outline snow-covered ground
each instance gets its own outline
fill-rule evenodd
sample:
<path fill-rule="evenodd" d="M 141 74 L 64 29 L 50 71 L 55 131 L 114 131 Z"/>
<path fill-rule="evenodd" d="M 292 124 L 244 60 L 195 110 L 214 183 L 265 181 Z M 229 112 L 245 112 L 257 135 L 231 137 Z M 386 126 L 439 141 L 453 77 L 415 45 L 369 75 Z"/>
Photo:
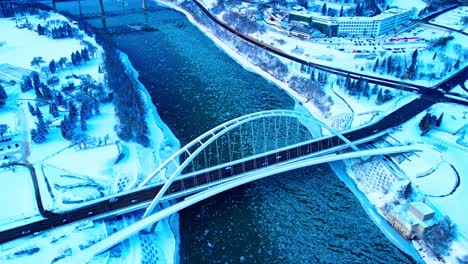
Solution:
<path fill-rule="evenodd" d="M 405 79 L 405 81 L 427 86 L 431 86 L 440 81 L 448 77 L 445 64 L 450 61 L 453 65 L 459 57 L 460 52 L 466 51 L 463 45 L 468 39 L 468 37 L 458 33 L 454 33 L 450 34 L 444 30 L 419 26 L 414 26 L 394 36 L 388 36 L 376 40 L 372 39 L 353 39 L 333 37 L 333 38 L 305 40 L 287 36 L 268 27 L 266 32 L 261 34 L 257 33 L 251 35 L 263 42 L 304 60 L 370 75 L 373 75 L 395 80 L 401 80 L 393 75 L 389 75 L 379 68 L 374 73 L 373 66 L 378 58 L 381 64 L 383 60 L 391 55 L 397 55 L 404 60 L 408 60 L 415 49 L 419 49 L 419 66 L 426 76 L 412 80 Z M 435 50 L 428 49 L 428 42 L 451 35 L 455 38 L 448 42 L 447 48 L 439 48 Z M 390 41 L 391 37 L 395 39 L 406 37 L 418 37 L 419 39 L 400 41 Z M 468 63 L 462 59 L 460 68 L 464 67 Z M 432 60 L 435 51 L 439 56 Z M 428 77 L 432 72 L 435 77 Z M 403 65 L 408 63 L 404 62 Z"/>
<path fill-rule="evenodd" d="M 461 6 L 454 9 L 444 13 L 431 20 L 432 23 L 444 26 L 455 29 L 456 30 L 461 30 L 465 32 L 468 32 L 467 24 L 464 23 L 464 18 L 468 16 L 468 6 Z"/>
<path fill-rule="evenodd" d="M 413 0 L 409 1 L 405 0 L 386 0 L 385 2 L 387 6 L 394 7 L 402 8 L 403 9 L 414 10 L 413 14 L 416 15 L 424 8 L 428 5 L 427 4 L 426 1 L 422 0 Z M 386 8 L 386 6 L 382 6 L 382 10 Z"/>
<path fill-rule="evenodd" d="M 161 162 L 179 148 L 179 143 L 172 133 L 159 117 L 149 94 L 143 85 L 138 84 L 147 112 L 146 121 L 149 129 L 150 147 L 145 148 L 138 144 L 122 142 L 118 138 L 115 131 L 118 122 L 113 103 L 101 103 L 99 107 L 100 113 L 92 116 L 87 122 L 87 129 L 81 133 L 84 140 L 73 143 L 63 138 L 59 126 L 61 119 L 69 111 L 59 106 L 59 115 L 57 119 L 50 115 L 48 104 L 38 104 L 34 90 L 21 93 L 20 82 L 7 89 L 8 98 L 7 105 L 0 109 L 0 123 L 6 123 L 20 135 L 25 134 L 24 142 L 28 151 L 23 159 L 33 164 L 39 180 L 39 185 L 45 209 L 63 211 L 78 206 L 82 202 L 98 198 L 132 188 Z M 42 66 L 47 67 L 53 58 L 56 62 L 63 56 L 69 59 L 72 52 L 80 51 L 90 43 L 97 48 L 95 56 L 89 61 L 78 66 L 68 65 L 54 74 L 61 82 L 50 89 L 57 90 L 69 79 L 79 86 L 81 76 L 88 75 L 97 83 L 104 83 L 102 49 L 93 38 L 79 31 L 80 38 L 52 39 L 45 36 L 39 36 L 34 30 L 20 29 L 15 26 L 15 20 L 10 18 L 1 18 L 0 23 L 0 32 L 8 32 L 8 34 L 0 34 L 0 61 L 8 63 L 16 67 L 40 71 L 36 66 L 31 66 L 32 57 L 42 56 L 44 62 Z M 49 263 L 58 258 L 70 256 L 81 248 L 102 239 L 106 236 L 106 224 L 102 222 L 90 222 L 83 227 L 87 221 L 43 232 L 33 237 L 28 237 L 3 244 L 0 248 L 0 263 Z M 21 223 L 17 220 L 39 218 L 31 178 L 26 168 L 16 166 L 12 169 L 1 169 L 0 173 L 1 199 L 3 199 L 0 215 L 0 224 L 9 228 Z M 176 261 L 177 243 L 177 222 L 169 219 L 161 222 L 156 231 L 155 246 L 161 248 L 154 256 L 170 263 Z M 43 114 L 45 120 L 50 122 L 45 142 L 38 144 L 31 141 L 30 130 L 36 126 L 37 118 L 31 115 L 28 109 L 28 102 L 38 107 Z M 55 13 L 49 13 L 50 17 L 45 21 L 31 15 L 27 17 L 33 29 L 49 20 L 68 21 L 65 17 Z M 134 248 L 124 248 L 127 256 L 126 260 L 112 259 L 113 263 L 134 263 L 141 258 L 141 253 L 134 254 Z M 121 59 L 127 67 L 127 73 L 137 79 L 138 75 L 125 54 L 121 54 Z M 93 263 L 107 263 L 107 253 L 93 259 Z M 63 93 L 66 100 L 74 100 L 75 92 Z M 137 244 L 144 243 L 136 236 L 132 241 Z M 45 82 L 48 74 L 42 72 L 40 78 Z M 124 156 L 117 164 L 118 156 Z M 74 101 L 79 107 L 80 101 Z M 17 203 L 11 203 L 12 197 Z"/>

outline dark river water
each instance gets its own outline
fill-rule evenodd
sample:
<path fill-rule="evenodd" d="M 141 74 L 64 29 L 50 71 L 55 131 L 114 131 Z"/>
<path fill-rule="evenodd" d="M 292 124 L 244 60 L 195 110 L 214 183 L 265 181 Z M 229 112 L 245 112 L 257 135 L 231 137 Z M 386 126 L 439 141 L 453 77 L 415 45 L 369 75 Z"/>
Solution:
<path fill-rule="evenodd" d="M 281 174 L 246 185 L 219 195 L 180 212 L 181 252 L 181 263 L 187 263 L 409 263 L 413 262 L 391 244 L 369 218 L 353 195 L 331 170 L 327 164 Z M 169 9 L 161 8 L 156 12 L 150 13 L 146 19 L 141 14 L 106 18 L 106 26 L 111 26 L 139 22 L 147 19 L 159 30 L 154 32 L 138 32 L 113 36 L 116 46 L 127 54 L 140 75 L 140 80 L 149 91 L 163 121 L 168 125 L 183 145 L 213 127 L 232 118 L 261 110 L 276 109 L 292 109 L 295 101 L 281 90 L 261 77 L 244 69 L 222 51 L 209 39 L 186 19 L 184 15 Z M 100 20 L 92 20 L 93 25 L 101 26 Z"/>

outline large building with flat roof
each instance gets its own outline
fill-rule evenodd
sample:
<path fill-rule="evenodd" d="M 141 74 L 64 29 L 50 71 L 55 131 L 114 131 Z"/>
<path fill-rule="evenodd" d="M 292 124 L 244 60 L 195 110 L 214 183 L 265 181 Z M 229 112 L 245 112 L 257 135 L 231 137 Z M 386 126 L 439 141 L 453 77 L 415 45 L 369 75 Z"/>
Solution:
<path fill-rule="evenodd" d="M 315 12 L 309 12 L 305 10 L 291 12 L 289 15 L 289 22 L 293 24 L 300 24 L 313 26 L 329 36 L 367 37 L 373 37 L 387 34 L 391 32 L 395 29 L 408 22 L 411 15 L 411 11 L 396 8 L 392 8 L 384 11 L 379 15 L 371 17 L 335 17 L 325 16 Z"/>

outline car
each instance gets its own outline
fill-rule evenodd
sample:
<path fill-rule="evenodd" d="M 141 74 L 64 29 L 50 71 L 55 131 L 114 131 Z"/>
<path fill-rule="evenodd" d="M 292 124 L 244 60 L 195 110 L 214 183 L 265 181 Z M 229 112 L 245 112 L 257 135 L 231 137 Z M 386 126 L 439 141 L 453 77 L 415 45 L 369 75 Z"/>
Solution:
<path fill-rule="evenodd" d="M 140 201 L 136 199 L 135 199 L 131 201 L 132 204 L 137 203 Z"/>
<path fill-rule="evenodd" d="M 25 230 L 21 232 L 22 235 L 26 235 L 32 232 L 30 231 L 32 230 L 27 229 L 29 230 Z"/>
<path fill-rule="evenodd" d="M 376 133 L 380 131 L 377 129 L 375 129 L 371 132 Z"/>
<path fill-rule="evenodd" d="M 91 210 L 89 213 L 88 211 L 88 216 L 90 216 L 94 214 L 93 210 L 92 212 Z"/>
<path fill-rule="evenodd" d="M 228 166 L 224 168 L 224 173 L 225 175 L 229 175 L 232 174 L 232 167 L 230 166 Z"/>
<path fill-rule="evenodd" d="M 118 201 L 118 198 L 116 197 L 114 197 L 110 199 L 109 200 L 110 203 L 114 203 L 114 202 Z"/>

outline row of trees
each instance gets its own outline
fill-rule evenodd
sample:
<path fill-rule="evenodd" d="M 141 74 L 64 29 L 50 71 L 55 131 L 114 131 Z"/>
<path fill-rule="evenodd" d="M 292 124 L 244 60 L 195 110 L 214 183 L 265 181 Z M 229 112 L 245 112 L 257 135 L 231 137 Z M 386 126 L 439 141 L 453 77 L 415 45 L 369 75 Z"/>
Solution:
<path fill-rule="evenodd" d="M 54 27 L 50 25 L 43 26 L 40 24 L 38 24 L 36 30 L 39 35 L 44 35 L 50 37 L 54 39 L 71 38 L 75 37 L 76 34 L 75 31 L 68 22 L 63 22 L 63 24 L 57 27 Z"/>
<path fill-rule="evenodd" d="M 122 61 L 120 55 L 114 48 L 110 46 L 111 40 L 102 39 L 101 43 L 105 48 L 104 64 L 105 64 L 107 74 L 106 79 L 107 85 L 113 93 L 114 104 L 119 122 L 116 128 L 118 137 L 125 141 L 134 140 L 138 143 L 146 147 L 150 146 L 150 140 L 148 136 L 148 127 L 145 119 L 146 115 L 146 110 L 144 102 L 139 89 L 139 83 L 135 76 L 128 72 L 127 68 Z"/>
<path fill-rule="evenodd" d="M 357 80 L 351 80 L 349 73 L 344 82 L 341 77 L 337 81 L 337 85 L 345 88 L 349 95 L 358 97 L 363 96 L 368 98 L 372 95 L 377 95 L 375 102 L 378 105 L 382 104 L 391 100 L 395 97 L 389 89 L 380 89 L 376 83 L 371 90 L 369 83 L 361 78 Z"/>
<path fill-rule="evenodd" d="M 258 32 L 262 33 L 265 32 L 265 26 L 245 16 L 240 15 L 239 13 L 230 11 L 231 10 L 226 10 L 224 14 L 223 15 L 223 20 L 230 25 L 234 27 L 238 30 L 245 33 L 249 34 L 253 33 Z"/>

